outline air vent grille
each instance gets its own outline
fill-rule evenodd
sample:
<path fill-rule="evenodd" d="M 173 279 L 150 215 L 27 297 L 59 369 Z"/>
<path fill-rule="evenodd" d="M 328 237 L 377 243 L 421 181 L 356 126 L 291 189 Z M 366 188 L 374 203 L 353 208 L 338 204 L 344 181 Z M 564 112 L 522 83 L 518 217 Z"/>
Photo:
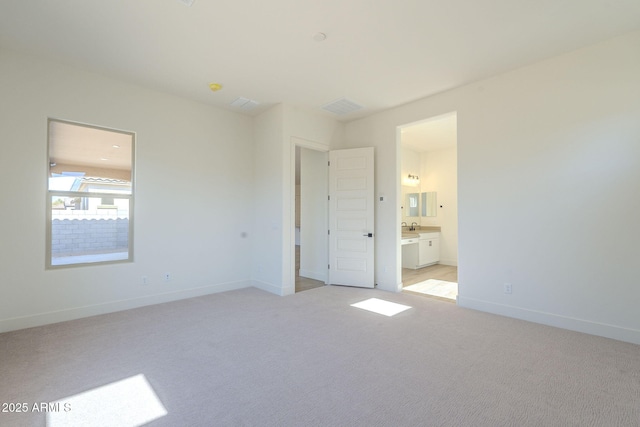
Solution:
<path fill-rule="evenodd" d="M 325 110 L 333 113 L 337 115 L 343 115 L 362 109 L 363 107 L 355 102 L 345 98 L 341 98 L 320 107 Z"/>
<path fill-rule="evenodd" d="M 244 110 L 250 110 L 258 106 L 260 104 L 257 101 L 241 97 L 239 97 L 230 104 L 233 107 L 238 108 Z"/>

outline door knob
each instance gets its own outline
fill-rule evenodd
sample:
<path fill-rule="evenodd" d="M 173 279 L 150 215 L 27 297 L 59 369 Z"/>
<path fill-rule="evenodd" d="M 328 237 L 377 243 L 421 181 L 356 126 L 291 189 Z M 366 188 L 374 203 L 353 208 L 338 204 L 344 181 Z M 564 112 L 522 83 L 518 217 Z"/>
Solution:
<path fill-rule="evenodd" d="M 373 237 L 373 233 L 367 233 L 362 235 L 365 237 Z"/>

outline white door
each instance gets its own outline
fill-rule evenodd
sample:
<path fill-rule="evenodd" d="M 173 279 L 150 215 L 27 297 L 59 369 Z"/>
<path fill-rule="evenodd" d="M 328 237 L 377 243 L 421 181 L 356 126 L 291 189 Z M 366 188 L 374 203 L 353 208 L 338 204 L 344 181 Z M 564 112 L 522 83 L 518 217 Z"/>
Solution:
<path fill-rule="evenodd" d="M 330 219 L 329 242 L 329 284 L 374 288 L 374 147 L 366 148 L 330 151 L 329 190 L 329 215 Z"/>

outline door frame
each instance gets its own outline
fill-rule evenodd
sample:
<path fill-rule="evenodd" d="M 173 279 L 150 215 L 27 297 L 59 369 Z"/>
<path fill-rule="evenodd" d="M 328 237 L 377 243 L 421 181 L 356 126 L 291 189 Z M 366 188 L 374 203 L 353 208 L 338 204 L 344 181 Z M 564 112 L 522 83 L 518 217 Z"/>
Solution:
<path fill-rule="evenodd" d="M 459 114 L 457 110 L 453 110 L 448 112 L 433 115 L 407 123 L 396 125 L 396 143 L 395 147 L 396 157 L 396 171 L 395 175 L 396 181 L 396 204 L 397 208 L 395 213 L 396 217 L 396 224 L 400 224 L 402 217 L 402 211 L 401 207 L 404 202 L 402 198 L 402 129 L 426 123 L 455 113 L 457 123 L 459 123 Z M 396 225 L 395 228 L 397 234 L 396 243 L 396 256 L 397 292 L 402 292 L 403 287 L 402 276 L 402 254 L 401 237 L 402 231 Z M 456 151 L 458 148 L 458 138 L 456 138 Z M 455 218 L 459 224 L 459 213 Z M 458 169 L 455 174 L 459 174 Z M 459 267 L 458 262 L 455 266 Z"/>
<path fill-rule="evenodd" d="M 295 295 L 295 208 L 295 188 L 296 158 L 296 147 L 299 147 L 327 153 L 331 150 L 329 147 L 318 142 L 298 137 L 292 136 L 290 139 L 290 179 L 289 186 L 290 190 L 289 195 L 289 203 L 290 207 L 289 216 L 290 220 L 289 229 L 289 233 L 290 237 L 289 242 L 290 253 L 289 266 L 289 282 L 293 287 L 293 292 Z M 328 265 L 329 254 L 327 250 L 326 259 Z M 327 219 L 326 228 L 329 229 L 328 214 Z"/>

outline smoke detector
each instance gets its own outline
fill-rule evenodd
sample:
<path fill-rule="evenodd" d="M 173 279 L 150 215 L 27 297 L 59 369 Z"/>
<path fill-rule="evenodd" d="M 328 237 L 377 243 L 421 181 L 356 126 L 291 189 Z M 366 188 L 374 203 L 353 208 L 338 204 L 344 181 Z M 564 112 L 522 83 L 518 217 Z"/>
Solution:
<path fill-rule="evenodd" d="M 178 0 L 182 3 L 188 6 L 189 7 L 191 7 L 193 4 L 195 0 Z"/>

